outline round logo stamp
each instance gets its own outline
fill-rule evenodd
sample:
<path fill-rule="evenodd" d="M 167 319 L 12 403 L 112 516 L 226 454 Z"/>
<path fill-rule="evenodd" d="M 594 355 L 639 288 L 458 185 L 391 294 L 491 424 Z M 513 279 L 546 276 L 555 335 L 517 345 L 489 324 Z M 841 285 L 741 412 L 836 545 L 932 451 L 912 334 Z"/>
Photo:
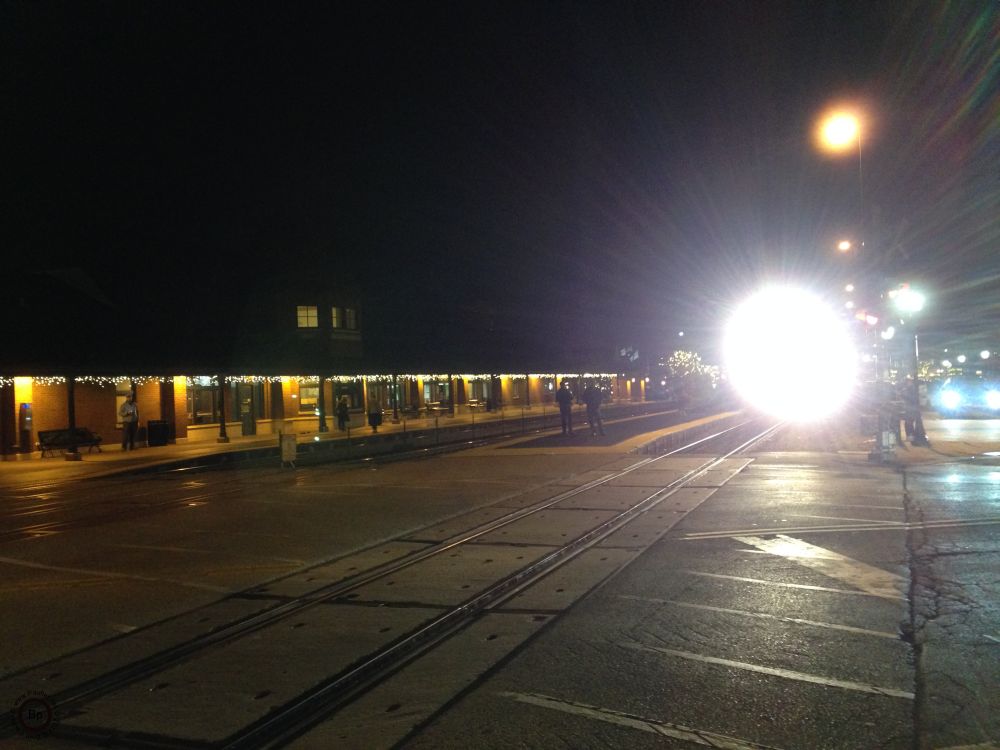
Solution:
<path fill-rule="evenodd" d="M 50 731 L 56 720 L 56 712 L 54 704 L 44 693 L 36 692 L 30 692 L 24 694 L 17 699 L 12 710 L 13 721 L 18 731 L 27 736 L 43 736 Z"/>

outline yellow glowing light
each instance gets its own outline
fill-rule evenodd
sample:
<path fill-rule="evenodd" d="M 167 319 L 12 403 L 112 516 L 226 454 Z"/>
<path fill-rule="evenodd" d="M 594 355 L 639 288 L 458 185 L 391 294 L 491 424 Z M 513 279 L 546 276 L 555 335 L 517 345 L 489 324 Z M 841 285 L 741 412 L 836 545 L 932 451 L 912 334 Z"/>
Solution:
<path fill-rule="evenodd" d="M 838 243 L 837 249 L 842 252 L 848 252 L 852 247 L 852 243 L 846 240 L 844 240 Z"/>
<path fill-rule="evenodd" d="M 821 146 L 832 151 L 842 151 L 855 148 L 858 143 L 861 128 L 859 119 L 856 115 L 841 111 L 832 113 L 820 122 L 818 139 Z"/>

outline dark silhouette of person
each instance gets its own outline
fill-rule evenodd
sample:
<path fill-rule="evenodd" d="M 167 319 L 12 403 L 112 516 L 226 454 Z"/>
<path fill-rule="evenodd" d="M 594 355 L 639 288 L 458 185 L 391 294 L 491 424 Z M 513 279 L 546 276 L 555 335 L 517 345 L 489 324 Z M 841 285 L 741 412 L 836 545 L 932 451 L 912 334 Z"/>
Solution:
<path fill-rule="evenodd" d="M 604 435 L 603 423 L 601 417 L 600 408 L 603 401 L 603 393 L 601 389 L 592 383 L 585 390 L 583 394 L 583 400 L 586 406 L 586 412 L 592 435 Z"/>
<path fill-rule="evenodd" d="M 346 430 L 347 424 L 349 417 L 349 409 L 346 395 L 342 396 L 338 401 L 335 411 L 337 420 L 338 430 L 342 431 Z"/>
<path fill-rule="evenodd" d="M 134 393 L 130 392 L 125 401 L 120 408 L 119 413 L 123 425 L 122 442 L 122 450 L 134 450 L 135 446 L 135 440 L 139 419 L 139 415 Z"/>
<path fill-rule="evenodd" d="M 381 403 L 377 397 L 372 396 L 369 400 L 367 412 L 368 421 L 373 433 L 377 433 L 378 426 L 382 424 L 383 419 Z"/>
<path fill-rule="evenodd" d="M 572 434 L 572 407 L 574 395 L 570 388 L 567 380 L 563 380 L 556 394 L 555 398 L 559 406 L 562 431 L 563 434 Z"/>

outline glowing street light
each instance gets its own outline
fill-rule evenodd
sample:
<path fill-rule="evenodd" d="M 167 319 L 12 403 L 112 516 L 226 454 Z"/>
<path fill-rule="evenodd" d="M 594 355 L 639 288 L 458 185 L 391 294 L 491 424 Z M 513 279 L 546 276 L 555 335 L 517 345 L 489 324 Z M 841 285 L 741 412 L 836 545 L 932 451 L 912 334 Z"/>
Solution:
<path fill-rule="evenodd" d="M 984 360 L 990 359 L 989 358 L 991 354 L 989 350 L 982 350 L 980 353 L 980 358 Z"/>
<path fill-rule="evenodd" d="M 859 118 L 853 113 L 845 111 L 834 111 L 821 120 L 817 135 L 818 142 L 825 149 L 833 152 L 851 150 L 860 141 L 861 125 Z"/>
<path fill-rule="evenodd" d="M 957 360 L 960 364 L 964 364 L 967 360 L 967 357 L 964 355 L 958 355 Z"/>
<path fill-rule="evenodd" d="M 897 308 L 906 313 L 916 313 L 922 310 L 926 300 L 924 295 L 918 291 L 912 289 L 907 285 L 904 286 L 890 295 L 893 299 Z"/>
<path fill-rule="evenodd" d="M 843 240 L 838 243 L 837 248 L 839 251 L 845 253 L 851 250 L 852 246 L 851 242 L 847 240 Z"/>

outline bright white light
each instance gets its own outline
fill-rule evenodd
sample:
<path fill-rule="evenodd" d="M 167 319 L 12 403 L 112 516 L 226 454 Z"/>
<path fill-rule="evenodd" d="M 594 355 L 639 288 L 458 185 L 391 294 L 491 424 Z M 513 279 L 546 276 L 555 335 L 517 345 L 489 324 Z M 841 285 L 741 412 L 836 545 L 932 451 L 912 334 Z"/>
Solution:
<path fill-rule="evenodd" d="M 962 400 L 961 396 L 957 391 L 951 390 L 942 391 L 940 398 L 943 405 L 948 409 L 954 409 L 958 407 Z"/>
<path fill-rule="evenodd" d="M 993 410 L 1000 409 L 1000 392 L 995 390 L 991 390 L 986 393 L 986 401 L 989 408 Z"/>
<path fill-rule="evenodd" d="M 683 337 L 685 335 L 684 331 L 679 331 L 678 334 L 679 337 Z"/>
<path fill-rule="evenodd" d="M 892 325 L 883 330 L 880 335 L 883 340 L 890 340 L 894 337 L 895 333 L 895 329 Z"/>
<path fill-rule="evenodd" d="M 758 292 L 739 307 L 728 324 L 724 348 L 729 376 L 736 387 L 749 402 L 764 411 L 782 418 L 801 421 L 819 418 L 833 412 L 846 401 L 854 384 L 857 354 L 852 348 L 848 332 L 837 315 L 812 294 L 795 288 L 770 287 Z"/>
<path fill-rule="evenodd" d="M 980 353 L 980 357 L 984 360 L 989 359 L 990 355 L 990 351 L 988 350 L 982 350 Z"/>
<path fill-rule="evenodd" d="M 889 294 L 894 300 L 896 305 L 901 311 L 914 313 L 923 309 L 925 302 L 925 296 L 921 293 L 908 287 L 905 287 L 898 290 L 895 295 Z"/>
<path fill-rule="evenodd" d="M 850 293 L 854 291 L 855 290 L 855 286 L 854 285 L 849 283 L 844 288 L 846 292 Z"/>
<path fill-rule="evenodd" d="M 960 364 L 965 363 L 967 359 L 965 355 L 958 355 L 957 360 Z"/>
<path fill-rule="evenodd" d="M 853 309 L 855 305 L 855 304 L 852 300 L 848 300 L 847 302 L 846 300 L 845 307 L 848 309 Z"/>
<path fill-rule="evenodd" d="M 950 360 L 944 359 L 946 360 L 942 360 L 941 364 L 943 368 L 949 369 L 953 366 Z"/>

